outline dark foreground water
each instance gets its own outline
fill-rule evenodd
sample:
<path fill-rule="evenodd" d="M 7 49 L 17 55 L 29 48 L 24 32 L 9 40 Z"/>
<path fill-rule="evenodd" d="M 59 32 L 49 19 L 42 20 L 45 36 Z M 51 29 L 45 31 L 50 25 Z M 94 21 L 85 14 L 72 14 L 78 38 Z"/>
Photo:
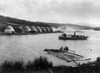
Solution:
<path fill-rule="evenodd" d="M 5 35 L 0 35 L 0 63 L 1 63 L 5 60 L 11 60 L 13 61 L 21 59 L 25 61 L 26 63 L 28 60 L 32 60 L 36 57 L 41 56 L 47 56 L 49 59 L 50 60 L 55 64 L 53 65 L 71 65 L 75 66 L 74 65 L 73 61 L 72 63 L 68 63 L 63 60 L 60 59 L 55 57 L 52 55 L 50 55 L 43 51 L 46 48 L 56 48 L 56 49 L 61 47 L 62 46 L 67 46 L 72 50 L 76 51 L 76 53 L 80 54 L 87 58 L 92 58 L 92 60 L 95 60 L 99 55 L 100 57 L 100 32 L 98 31 L 94 31 L 91 30 L 87 31 L 83 31 L 85 32 L 80 34 L 84 34 L 89 36 L 88 40 L 80 41 L 72 41 L 68 40 L 66 41 L 58 40 L 58 36 L 62 33 L 54 33 L 46 34 L 30 35 L 13 35 L 9 36 Z"/>

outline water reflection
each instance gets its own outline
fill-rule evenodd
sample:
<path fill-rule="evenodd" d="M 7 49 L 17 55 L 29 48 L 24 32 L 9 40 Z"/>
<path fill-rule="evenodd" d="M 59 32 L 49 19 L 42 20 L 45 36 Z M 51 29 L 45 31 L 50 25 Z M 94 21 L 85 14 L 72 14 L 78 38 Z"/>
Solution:
<path fill-rule="evenodd" d="M 76 53 L 80 54 L 88 58 L 92 58 L 94 61 L 96 57 L 100 56 L 99 50 L 100 46 L 99 43 L 100 45 L 100 37 L 99 39 L 100 35 L 99 32 L 89 31 L 87 31 L 84 33 L 90 37 L 88 40 L 80 41 L 69 41 L 71 40 L 66 41 L 58 40 L 58 35 L 59 37 L 60 33 L 44 34 L 34 35 L 20 35 L 4 36 L 0 36 L 0 62 L 1 62 L 7 59 L 8 60 L 14 60 L 12 61 L 16 60 L 23 59 L 24 61 L 33 60 L 35 57 L 43 55 L 44 57 L 44 55 L 48 57 L 49 57 L 49 59 L 53 61 L 55 65 L 58 64 L 64 64 L 68 65 L 70 63 L 66 63 L 66 62 L 51 55 L 49 55 L 46 53 L 42 51 L 46 48 L 53 48 L 57 49 L 61 47 L 62 46 L 67 46 L 72 50 L 76 51 Z M 72 62 L 71 64 L 73 64 Z"/>

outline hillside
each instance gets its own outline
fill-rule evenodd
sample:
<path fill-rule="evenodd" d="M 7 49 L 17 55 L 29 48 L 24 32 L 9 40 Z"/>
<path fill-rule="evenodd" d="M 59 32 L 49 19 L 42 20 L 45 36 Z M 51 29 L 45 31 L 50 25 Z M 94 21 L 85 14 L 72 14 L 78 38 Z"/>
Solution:
<path fill-rule="evenodd" d="M 100 27 L 95 27 L 94 30 L 96 31 L 100 31 Z"/>
<path fill-rule="evenodd" d="M 92 27 L 88 26 L 81 25 L 75 24 L 71 24 L 57 23 L 51 23 L 39 22 L 35 22 L 24 20 L 14 18 L 2 16 L 0 16 L 0 27 L 4 28 L 2 27 L 5 26 L 9 25 L 9 24 L 14 26 L 15 25 L 24 25 L 33 26 L 31 25 L 40 26 L 52 26 L 56 28 L 61 27 L 65 27 L 65 26 L 74 28 L 83 29 L 83 30 L 88 29 L 94 29 Z"/>

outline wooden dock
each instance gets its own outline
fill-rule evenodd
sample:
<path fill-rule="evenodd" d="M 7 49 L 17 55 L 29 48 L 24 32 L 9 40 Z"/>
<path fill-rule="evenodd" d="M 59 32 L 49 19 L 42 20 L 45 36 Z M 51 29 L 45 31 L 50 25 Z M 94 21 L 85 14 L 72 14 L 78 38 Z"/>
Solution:
<path fill-rule="evenodd" d="M 48 51 L 48 55 L 49 54 L 56 56 L 56 57 L 66 61 L 67 62 L 71 62 L 75 61 L 73 62 L 80 61 L 90 60 L 90 58 L 86 59 L 84 59 L 84 56 L 74 53 L 70 52 L 58 52 Z"/>

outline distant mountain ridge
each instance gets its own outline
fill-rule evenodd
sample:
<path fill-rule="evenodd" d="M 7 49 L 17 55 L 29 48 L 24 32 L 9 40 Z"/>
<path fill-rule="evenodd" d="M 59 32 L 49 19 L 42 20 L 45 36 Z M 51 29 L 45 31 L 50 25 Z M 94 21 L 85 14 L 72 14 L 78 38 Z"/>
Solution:
<path fill-rule="evenodd" d="M 94 30 L 96 31 L 100 31 L 100 27 L 95 27 Z"/>

